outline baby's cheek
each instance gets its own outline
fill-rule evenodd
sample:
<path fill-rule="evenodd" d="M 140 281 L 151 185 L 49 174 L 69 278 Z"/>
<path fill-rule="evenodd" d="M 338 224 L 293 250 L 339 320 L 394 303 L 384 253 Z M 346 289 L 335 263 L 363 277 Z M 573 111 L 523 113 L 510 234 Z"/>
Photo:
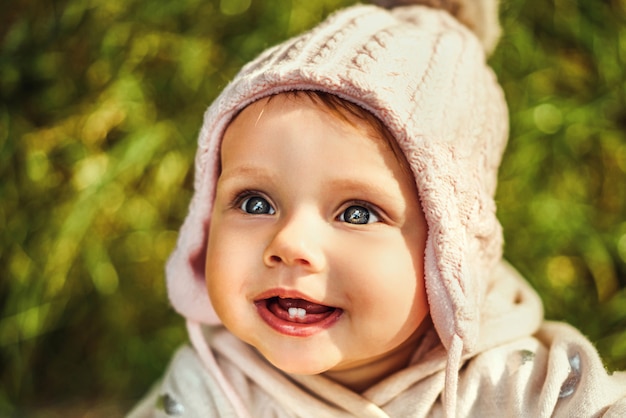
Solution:
<path fill-rule="evenodd" d="M 221 318 L 225 309 L 226 301 L 231 298 L 228 292 L 228 286 L 224 276 L 228 274 L 228 271 L 224 271 L 222 263 L 219 262 L 220 257 L 215 257 L 215 253 L 211 252 L 207 257 L 206 266 L 206 289 L 214 309 L 220 318 Z"/>

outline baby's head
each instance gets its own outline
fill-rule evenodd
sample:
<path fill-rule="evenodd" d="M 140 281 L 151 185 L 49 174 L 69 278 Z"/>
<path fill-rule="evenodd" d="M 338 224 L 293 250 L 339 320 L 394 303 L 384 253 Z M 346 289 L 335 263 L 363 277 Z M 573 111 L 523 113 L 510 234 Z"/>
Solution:
<path fill-rule="evenodd" d="M 336 13 L 313 30 L 269 50 L 245 67 L 206 112 L 196 159 L 195 193 L 175 250 L 167 266 L 168 289 L 173 306 L 191 321 L 225 325 L 236 335 L 256 348 L 279 368 L 296 373 L 332 372 L 337 379 L 351 385 L 348 370 L 380 360 L 383 372 L 404 364 L 429 312 L 442 344 L 457 358 L 477 342 L 480 305 L 492 267 L 501 259 L 501 228 L 495 216 L 494 194 L 498 167 L 507 136 L 507 111 L 502 92 L 486 62 L 484 48 L 475 35 L 447 12 L 423 6 L 400 7 L 389 11 L 373 6 L 355 6 Z M 485 20 L 469 22 L 482 28 Z"/>
<path fill-rule="evenodd" d="M 206 268 L 207 284 L 212 305 L 224 325 L 239 338 L 257 348 L 269 361 L 282 370 L 303 374 L 331 372 L 336 380 L 355 388 L 363 388 L 405 365 L 413 351 L 419 328 L 428 312 L 423 276 L 423 265 L 427 228 L 420 206 L 414 180 L 401 156 L 394 155 L 390 139 L 382 126 L 377 127 L 365 111 L 326 94 L 282 93 L 258 101 L 245 108 L 229 125 L 225 132 L 221 148 L 221 170 L 217 184 L 207 249 Z"/>

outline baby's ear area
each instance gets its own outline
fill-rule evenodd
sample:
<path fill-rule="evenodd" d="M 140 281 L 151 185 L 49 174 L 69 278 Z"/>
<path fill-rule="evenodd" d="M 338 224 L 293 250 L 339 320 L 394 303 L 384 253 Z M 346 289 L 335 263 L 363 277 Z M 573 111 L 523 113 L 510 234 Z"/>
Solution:
<path fill-rule="evenodd" d="M 495 49 L 501 34 L 501 28 L 499 18 L 499 5 L 498 0 L 371 0 L 372 3 L 384 8 L 391 9 L 403 6 L 420 5 L 447 11 L 459 21 L 473 32 L 480 41 L 487 55 L 490 55 Z"/>
<path fill-rule="evenodd" d="M 197 248 L 189 254 L 189 258 L 188 263 L 193 273 L 194 280 L 206 287 L 206 253 L 207 247 L 206 240 L 207 239 L 203 240 L 203 245 Z"/>
<path fill-rule="evenodd" d="M 204 254 L 201 256 L 190 258 L 188 263 L 180 263 L 181 259 L 176 258 L 174 254 L 168 263 L 166 270 L 168 295 L 170 302 L 176 311 L 186 318 L 194 321 L 210 325 L 216 325 L 221 323 L 213 309 L 209 298 L 206 286 L 204 269 L 205 261 L 199 261 L 204 259 Z"/>
<path fill-rule="evenodd" d="M 167 289 L 170 302 L 176 311 L 187 319 L 210 325 L 222 324 L 214 311 L 208 295 L 205 270 L 207 242 L 210 220 L 210 215 L 203 219 L 201 215 L 210 213 L 210 208 L 204 207 L 199 211 L 196 203 L 192 202 L 190 212 L 181 229 L 177 244 L 166 265 L 166 277 Z"/>

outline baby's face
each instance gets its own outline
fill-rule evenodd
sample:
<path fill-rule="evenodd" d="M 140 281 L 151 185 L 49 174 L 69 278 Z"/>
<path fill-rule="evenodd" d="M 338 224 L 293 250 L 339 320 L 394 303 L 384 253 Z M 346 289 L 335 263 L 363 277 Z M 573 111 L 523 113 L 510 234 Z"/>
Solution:
<path fill-rule="evenodd" d="M 231 332 L 253 346 L 278 368 L 291 373 L 312 374 L 328 372 L 329 376 L 350 386 L 349 375 L 358 370 L 359 380 L 377 379 L 405 365 L 411 353 L 410 346 L 428 312 L 423 277 L 423 261 L 427 227 L 419 203 L 414 181 L 401 167 L 386 141 L 363 121 L 351 116 L 353 126 L 306 97 L 296 98 L 278 95 L 270 101 L 262 100 L 244 109 L 226 130 L 221 151 L 222 171 L 218 180 L 209 236 L 206 264 L 207 288 L 216 313 Z"/>

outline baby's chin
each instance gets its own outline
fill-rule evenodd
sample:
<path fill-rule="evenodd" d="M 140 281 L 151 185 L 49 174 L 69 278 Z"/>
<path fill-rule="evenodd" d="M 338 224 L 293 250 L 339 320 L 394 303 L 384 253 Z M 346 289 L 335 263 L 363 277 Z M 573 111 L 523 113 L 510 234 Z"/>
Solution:
<path fill-rule="evenodd" d="M 252 345 L 261 356 L 275 367 L 286 373 L 304 375 L 314 375 L 321 374 L 339 367 L 342 360 L 341 354 L 337 348 L 331 345 L 322 349 L 315 347 L 281 347 L 277 348 L 273 347 L 269 349 L 262 344 L 253 344 Z"/>
<path fill-rule="evenodd" d="M 328 366 L 323 364 L 299 363 L 299 361 L 303 361 L 306 362 L 306 360 L 289 361 L 280 360 L 275 362 L 270 360 L 265 357 L 273 366 L 282 371 L 289 374 L 306 375 L 317 375 L 322 374 L 329 371 Z"/>

